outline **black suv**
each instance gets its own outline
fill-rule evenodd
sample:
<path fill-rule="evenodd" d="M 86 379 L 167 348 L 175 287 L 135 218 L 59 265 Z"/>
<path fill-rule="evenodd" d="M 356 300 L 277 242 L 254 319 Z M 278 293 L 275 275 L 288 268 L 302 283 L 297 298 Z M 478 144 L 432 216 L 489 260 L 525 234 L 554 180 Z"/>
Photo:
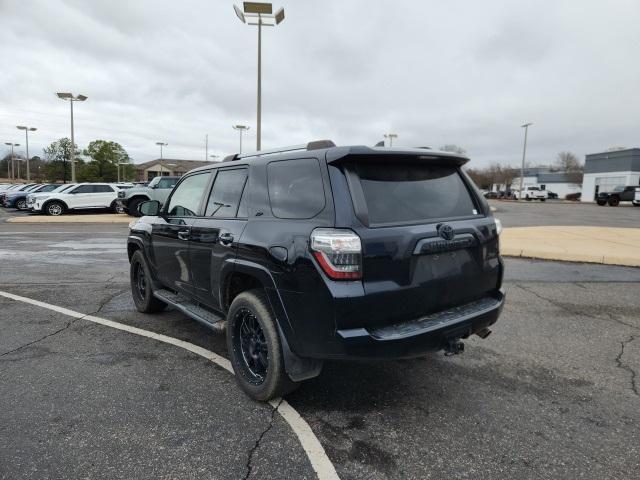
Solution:
<path fill-rule="evenodd" d="M 640 202 L 636 201 L 636 191 L 640 190 L 640 187 L 634 186 L 624 186 L 620 185 L 613 188 L 613 190 L 606 192 L 600 192 L 597 194 L 596 201 L 598 205 L 603 206 L 608 203 L 611 206 L 618 206 L 621 201 L 631 201 L 634 206 L 640 206 Z"/>
<path fill-rule="evenodd" d="M 128 247 L 132 293 L 139 312 L 157 312 L 169 304 L 213 329 L 226 330 L 228 352 L 240 386 L 254 399 L 265 400 L 286 394 L 304 380 L 318 376 L 323 360 L 348 359 L 409 358 L 440 349 L 456 354 L 463 349 L 462 339 L 476 333 L 484 339 L 501 312 L 505 296 L 502 290 L 503 265 L 499 252 L 500 223 L 493 218 L 487 203 L 461 167 L 469 160 L 457 154 L 429 150 L 357 146 L 337 147 L 330 141 L 314 141 L 305 146 L 225 158 L 224 162 L 191 171 L 180 180 L 161 209 L 157 201 L 144 202 L 139 208 L 144 216 L 131 225 Z"/>

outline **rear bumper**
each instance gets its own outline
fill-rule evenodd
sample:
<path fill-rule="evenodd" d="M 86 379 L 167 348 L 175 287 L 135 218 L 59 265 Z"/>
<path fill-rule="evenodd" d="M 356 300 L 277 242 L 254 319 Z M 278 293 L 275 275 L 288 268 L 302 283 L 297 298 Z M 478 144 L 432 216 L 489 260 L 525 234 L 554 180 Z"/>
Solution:
<path fill-rule="evenodd" d="M 388 326 L 370 329 L 362 328 L 337 330 L 337 335 L 345 354 L 337 356 L 343 358 L 365 359 L 386 358 L 408 358 L 422 355 L 428 352 L 442 349 L 449 339 L 465 338 L 496 322 L 503 308 L 505 296 L 502 288 L 492 296 L 458 307 L 417 319 Z"/>

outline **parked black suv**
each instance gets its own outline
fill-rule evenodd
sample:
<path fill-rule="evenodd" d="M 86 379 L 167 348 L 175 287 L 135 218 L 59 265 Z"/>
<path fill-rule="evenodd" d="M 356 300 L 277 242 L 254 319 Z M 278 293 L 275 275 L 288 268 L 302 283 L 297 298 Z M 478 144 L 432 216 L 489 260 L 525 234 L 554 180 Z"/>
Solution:
<path fill-rule="evenodd" d="M 621 201 L 631 201 L 634 206 L 640 206 L 640 202 L 636 202 L 636 192 L 640 187 L 634 186 L 626 186 L 620 185 L 615 187 L 611 191 L 605 192 L 600 192 L 597 194 L 596 201 L 598 205 L 603 206 L 608 203 L 611 206 L 618 206 Z"/>
<path fill-rule="evenodd" d="M 475 333 L 484 339 L 503 308 L 503 266 L 499 251 L 499 222 L 494 219 L 485 200 L 461 167 L 468 159 L 456 154 L 419 149 L 353 147 L 335 147 L 331 141 L 317 141 L 302 147 L 227 158 L 222 163 L 193 170 L 180 180 L 161 210 L 158 201 L 144 202 L 139 208 L 144 216 L 132 224 L 128 242 L 133 299 L 140 312 L 157 312 L 169 304 L 216 330 L 226 328 L 228 352 L 239 384 L 254 399 L 265 400 L 286 394 L 302 381 L 319 375 L 324 359 L 365 359 L 414 357 L 436 349 L 456 354 L 464 348 L 461 340 Z"/>

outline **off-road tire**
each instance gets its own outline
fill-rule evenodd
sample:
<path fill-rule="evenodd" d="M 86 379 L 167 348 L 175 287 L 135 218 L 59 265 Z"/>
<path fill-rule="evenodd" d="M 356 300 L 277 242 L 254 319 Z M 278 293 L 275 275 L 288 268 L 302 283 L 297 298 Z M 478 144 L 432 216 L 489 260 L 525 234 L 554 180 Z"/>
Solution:
<path fill-rule="evenodd" d="M 605 206 L 607 203 L 607 201 L 603 200 L 598 200 L 596 201 L 597 205 L 601 206 Z"/>
<path fill-rule="evenodd" d="M 609 207 L 610 206 L 615 207 L 619 205 L 619 199 L 615 197 L 613 197 L 608 200 Z"/>
<path fill-rule="evenodd" d="M 234 370 L 237 383 L 252 398 L 259 401 L 267 401 L 271 399 L 281 397 L 295 390 L 301 384 L 292 381 L 286 373 L 280 338 L 275 319 L 263 290 L 259 289 L 253 289 L 243 292 L 235 297 L 228 311 L 226 332 L 227 346 L 232 366 Z M 247 315 L 252 315 L 257 322 L 263 335 L 264 343 L 262 347 L 266 347 L 266 372 L 261 381 L 252 375 L 251 368 L 244 355 L 249 355 L 243 348 L 241 342 L 242 337 L 240 332 Z"/>
<path fill-rule="evenodd" d="M 146 200 L 141 198 L 133 198 L 127 205 L 127 206 L 126 210 L 128 215 L 136 217 L 141 217 L 141 215 L 138 210 L 138 206 Z"/>
<path fill-rule="evenodd" d="M 132 255 L 130 266 L 130 279 L 133 299 L 137 310 L 143 313 L 154 313 L 159 312 L 165 309 L 167 304 L 158 299 L 153 295 L 150 271 L 143 254 L 139 249 Z M 141 282 L 140 275 L 142 273 L 144 277 Z M 144 288 L 141 288 L 142 284 L 144 284 Z"/>

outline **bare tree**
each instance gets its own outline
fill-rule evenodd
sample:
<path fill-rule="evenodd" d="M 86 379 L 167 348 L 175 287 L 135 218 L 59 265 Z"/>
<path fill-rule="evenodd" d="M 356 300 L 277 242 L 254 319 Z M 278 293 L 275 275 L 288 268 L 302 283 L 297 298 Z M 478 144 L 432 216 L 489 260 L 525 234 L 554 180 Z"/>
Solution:
<path fill-rule="evenodd" d="M 577 156 L 571 152 L 567 151 L 562 151 L 557 156 L 555 166 L 559 172 L 565 173 L 570 183 L 578 184 L 582 182 L 583 172 L 583 168 Z"/>

